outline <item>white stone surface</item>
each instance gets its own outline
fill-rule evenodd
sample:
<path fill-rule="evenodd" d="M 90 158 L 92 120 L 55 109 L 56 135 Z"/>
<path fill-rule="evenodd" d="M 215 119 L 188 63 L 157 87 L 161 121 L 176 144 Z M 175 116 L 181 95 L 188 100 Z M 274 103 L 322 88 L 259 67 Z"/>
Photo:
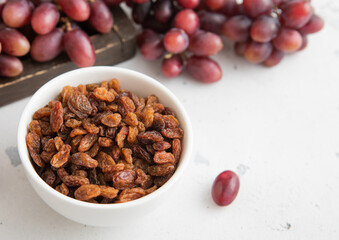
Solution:
<path fill-rule="evenodd" d="M 161 76 L 160 63 L 151 63 L 143 61 L 140 55 L 118 66 L 134 69 L 158 79 L 176 94 L 186 107 L 192 120 L 195 136 L 195 151 L 190 168 L 181 181 L 176 194 L 170 201 L 166 202 L 160 212 L 150 214 L 136 226 L 127 226 L 123 228 L 97 228 L 85 226 L 72 222 L 54 212 L 37 196 L 25 177 L 16 149 L 16 132 L 20 115 L 28 98 L 0 108 L 0 239 L 9 240 L 16 239 L 120 239 L 217 239 L 318 239 L 335 240 L 339 239 L 339 58 L 339 2 L 335 0 L 313 0 L 314 8 L 327 21 L 323 31 L 310 37 L 309 46 L 302 52 L 286 57 L 280 65 L 271 69 L 250 64 L 233 54 L 230 43 L 226 42 L 224 50 L 216 58 L 222 65 L 224 77 L 219 83 L 207 85 L 196 82 L 185 74 L 176 79 L 166 79 Z M 211 201 L 210 192 L 212 183 L 217 174 L 226 169 L 234 170 L 241 176 L 241 186 L 239 194 L 233 205 L 223 208 L 218 207 Z"/>

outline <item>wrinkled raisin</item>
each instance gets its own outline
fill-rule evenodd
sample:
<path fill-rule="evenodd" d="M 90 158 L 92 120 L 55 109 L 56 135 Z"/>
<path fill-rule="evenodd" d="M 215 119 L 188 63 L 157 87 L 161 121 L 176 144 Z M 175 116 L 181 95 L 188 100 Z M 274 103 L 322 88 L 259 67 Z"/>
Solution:
<path fill-rule="evenodd" d="M 121 151 L 122 155 L 124 158 L 124 160 L 128 163 L 133 163 L 132 152 L 132 150 L 128 148 L 123 148 Z"/>
<path fill-rule="evenodd" d="M 164 163 L 166 164 L 156 165 L 150 166 L 148 169 L 148 173 L 153 176 L 164 176 L 174 171 L 175 167 L 173 164 L 169 163 Z"/>
<path fill-rule="evenodd" d="M 56 177 L 55 173 L 50 169 L 47 169 L 41 176 L 42 179 L 49 185 L 53 187 L 54 183 L 55 183 Z"/>
<path fill-rule="evenodd" d="M 170 153 L 163 151 L 157 151 L 155 154 L 153 159 L 155 163 L 160 164 L 170 163 L 174 163 L 175 161 L 175 159 L 172 153 Z"/>
<path fill-rule="evenodd" d="M 93 134 L 97 134 L 99 133 L 99 129 L 96 125 L 91 123 L 90 120 L 91 119 L 84 119 L 82 122 L 82 124 L 83 128 L 87 130 L 87 132 Z"/>
<path fill-rule="evenodd" d="M 73 187 L 89 184 L 89 182 L 88 178 L 85 178 L 81 176 L 67 175 L 68 176 L 64 176 L 63 179 L 62 179 L 65 184 L 69 187 Z"/>
<path fill-rule="evenodd" d="M 109 138 L 103 137 L 99 137 L 98 142 L 99 146 L 102 147 L 109 147 L 113 146 L 113 140 Z"/>
<path fill-rule="evenodd" d="M 79 152 L 84 152 L 89 150 L 94 144 L 97 141 L 98 137 L 99 136 L 92 134 L 88 134 L 86 135 L 81 139 L 78 149 Z"/>
<path fill-rule="evenodd" d="M 117 130 L 117 128 L 115 127 L 111 128 L 113 127 L 108 127 L 106 131 L 105 136 L 112 139 L 115 139 Z"/>
<path fill-rule="evenodd" d="M 171 148 L 171 144 L 165 141 L 159 141 L 161 142 L 157 142 L 152 145 L 154 149 L 154 150 L 159 151 L 167 150 L 167 149 Z"/>
<path fill-rule="evenodd" d="M 117 79 L 113 79 L 108 82 L 108 87 L 115 90 L 116 92 L 120 92 L 120 84 L 118 80 Z"/>
<path fill-rule="evenodd" d="M 75 128 L 71 131 L 70 136 L 71 138 L 75 138 L 73 137 L 80 135 L 84 135 L 88 133 L 87 130 L 84 129 L 80 127 L 76 127 L 78 128 Z"/>
<path fill-rule="evenodd" d="M 70 110 L 78 117 L 81 119 L 88 117 L 92 112 L 92 106 L 89 101 L 87 97 L 78 91 L 73 91 L 75 92 L 72 92 L 67 102 L 67 105 Z"/>
<path fill-rule="evenodd" d="M 100 192 L 100 187 L 97 185 L 89 184 L 87 185 L 83 185 L 78 188 L 74 193 L 75 198 L 79 200 L 88 200 L 96 197 L 100 195 L 101 191 Z"/>
<path fill-rule="evenodd" d="M 135 111 L 135 107 L 134 103 L 130 98 L 126 96 L 123 96 L 119 98 L 118 103 L 118 111 L 122 114 L 120 115 L 125 116 L 129 113 L 127 112 L 133 112 Z"/>
<path fill-rule="evenodd" d="M 104 116 L 101 120 L 102 124 L 103 124 L 109 127 L 117 127 L 121 121 L 121 115 L 117 113 L 113 113 L 115 114 L 111 114 Z"/>
<path fill-rule="evenodd" d="M 45 108 L 41 108 L 34 113 L 33 118 L 35 120 L 40 120 L 40 119 L 45 117 L 49 117 L 51 113 L 51 109 L 48 107 L 43 107 Z"/>
<path fill-rule="evenodd" d="M 113 158 L 108 154 L 104 152 L 99 152 L 98 157 L 97 155 L 98 167 L 103 169 L 106 166 L 111 165 L 115 165 L 115 162 Z"/>
<path fill-rule="evenodd" d="M 63 166 L 68 162 L 71 149 L 71 146 L 67 144 L 64 144 L 61 148 L 59 152 L 53 156 L 52 160 L 50 162 L 51 165 L 56 168 L 59 168 Z"/>
<path fill-rule="evenodd" d="M 59 151 L 64 144 L 64 143 L 60 137 L 55 137 L 54 139 L 54 143 L 57 151 L 58 150 Z"/>
<path fill-rule="evenodd" d="M 118 148 L 123 148 L 124 146 L 124 141 L 127 136 L 128 132 L 128 127 L 124 126 L 120 129 L 120 130 L 116 136 L 116 140 L 115 138 L 117 145 L 120 147 Z"/>
<path fill-rule="evenodd" d="M 151 177 L 145 173 L 142 169 L 137 169 L 136 171 L 137 177 L 135 181 L 136 184 L 141 186 L 144 189 L 148 188 L 152 184 Z"/>
<path fill-rule="evenodd" d="M 94 158 L 98 154 L 100 147 L 98 143 L 95 143 L 87 153 L 90 157 Z"/>
<path fill-rule="evenodd" d="M 130 143 L 134 143 L 137 139 L 137 136 L 139 132 L 137 127 L 133 127 L 129 126 L 128 131 L 127 141 Z"/>
<path fill-rule="evenodd" d="M 121 192 L 116 203 L 122 203 L 134 200 L 142 197 L 146 194 L 144 189 L 140 188 L 134 188 L 130 189 L 126 189 Z"/>
<path fill-rule="evenodd" d="M 69 190 L 66 184 L 64 183 L 59 184 L 61 185 L 56 186 L 56 190 L 61 193 L 67 196 L 69 195 Z"/>
<path fill-rule="evenodd" d="M 154 109 L 149 107 L 148 107 L 143 110 L 143 123 L 145 127 L 145 128 L 149 128 L 153 125 L 154 115 Z"/>
<path fill-rule="evenodd" d="M 116 197 L 119 191 L 119 190 L 116 189 L 112 187 L 106 186 L 100 185 L 102 186 L 99 186 L 101 191 L 100 195 L 103 197 L 110 199 L 112 199 Z"/>
<path fill-rule="evenodd" d="M 129 112 L 123 120 L 125 123 L 131 126 L 137 126 L 138 124 L 138 119 L 136 114 L 132 112 Z"/>
<path fill-rule="evenodd" d="M 95 161 L 97 160 L 91 158 L 88 154 L 80 152 L 78 153 L 72 154 L 71 158 L 71 162 L 76 165 L 83 166 L 89 168 L 96 168 L 98 165 L 98 161 Z"/>
<path fill-rule="evenodd" d="M 118 189 L 122 190 L 128 188 L 132 188 L 135 186 L 136 172 L 132 170 L 125 170 L 117 172 L 113 176 L 113 186 Z"/>
<path fill-rule="evenodd" d="M 112 152 L 112 156 L 115 161 L 116 161 L 120 158 L 120 154 L 121 152 L 119 147 L 117 146 L 113 146 Z"/>
<path fill-rule="evenodd" d="M 31 122 L 29 126 L 29 128 L 31 132 L 35 132 L 38 136 L 39 135 L 40 138 L 42 138 L 42 132 L 41 127 L 39 122 L 40 121 L 35 120 L 31 121 Z"/>
<path fill-rule="evenodd" d="M 149 163 L 153 162 L 152 161 L 151 155 L 144 149 L 140 146 L 136 145 L 133 145 L 132 148 L 133 154 L 137 157 L 142 159 L 148 162 Z"/>
<path fill-rule="evenodd" d="M 184 133 L 182 129 L 180 128 L 165 128 L 167 129 L 163 129 L 161 132 L 162 135 L 168 138 L 177 138 L 181 139 L 182 138 Z"/>
<path fill-rule="evenodd" d="M 172 150 L 175 160 L 176 164 L 179 161 L 181 153 L 181 141 L 178 139 L 173 139 L 172 144 Z"/>
<path fill-rule="evenodd" d="M 110 102 L 114 101 L 115 97 L 115 95 L 111 92 L 109 91 L 105 88 L 99 87 L 101 88 L 96 88 L 93 92 L 94 96 L 103 101 Z"/>
<path fill-rule="evenodd" d="M 159 132 L 155 131 L 145 131 L 147 132 L 139 133 L 137 137 L 137 138 L 139 142 L 146 145 L 149 144 L 153 144 L 155 142 L 163 141 L 164 139 L 162 135 Z"/>
<path fill-rule="evenodd" d="M 30 132 L 26 137 L 26 142 L 28 149 L 29 153 L 33 160 L 39 167 L 42 167 L 46 164 L 42 160 L 39 154 L 40 150 L 40 139 L 39 135 L 34 132 Z"/>
<path fill-rule="evenodd" d="M 63 123 L 63 108 L 61 102 L 57 101 L 52 101 L 49 103 L 51 107 L 50 122 L 51 127 L 53 132 L 58 132 L 60 128 Z"/>

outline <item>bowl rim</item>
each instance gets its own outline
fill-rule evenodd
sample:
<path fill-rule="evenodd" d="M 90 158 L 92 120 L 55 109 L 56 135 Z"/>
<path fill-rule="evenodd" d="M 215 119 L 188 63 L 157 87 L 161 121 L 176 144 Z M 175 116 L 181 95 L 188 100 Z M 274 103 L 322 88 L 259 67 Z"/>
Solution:
<path fill-rule="evenodd" d="M 191 158 L 193 147 L 193 135 L 192 124 L 186 111 L 179 99 L 165 86 L 153 78 L 145 74 L 132 70 L 126 68 L 106 66 L 96 66 L 94 67 L 81 68 L 64 73 L 50 80 L 37 90 L 26 105 L 21 115 L 18 127 L 17 140 L 19 156 L 24 167 L 27 177 L 55 197 L 70 204 L 76 205 L 82 207 L 99 210 L 104 209 L 122 209 L 134 207 L 146 203 L 167 191 L 176 183 L 183 174 L 189 163 Z M 165 184 L 155 191 L 147 195 L 135 200 L 123 203 L 111 204 L 95 204 L 78 200 L 64 195 L 48 185 L 38 174 L 34 168 L 31 162 L 26 145 L 26 138 L 28 126 L 25 123 L 28 113 L 32 107 L 30 105 L 52 86 L 57 82 L 70 75 L 80 75 L 88 73 L 86 72 L 104 71 L 111 71 L 113 76 L 117 72 L 118 72 L 135 77 L 142 81 L 153 85 L 167 95 L 173 100 L 177 112 L 179 111 L 182 117 L 181 122 L 185 122 L 185 126 L 181 125 L 185 133 L 185 144 L 184 149 L 181 155 L 180 163 L 172 176 Z"/>

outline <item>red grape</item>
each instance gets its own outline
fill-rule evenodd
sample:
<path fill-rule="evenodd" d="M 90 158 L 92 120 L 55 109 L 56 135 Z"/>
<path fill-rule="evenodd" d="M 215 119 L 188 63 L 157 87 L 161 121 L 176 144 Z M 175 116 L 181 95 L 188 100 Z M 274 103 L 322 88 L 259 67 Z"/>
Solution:
<path fill-rule="evenodd" d="M 236 42 L 242 42 L 246 41 L 249 37 L 249 32 L 251 25 L 251 20 L 247 17 L 243 15 L 239 15 L 231 18 L 225 22 L 222 29 L 223 35 L 232 40 Z"/>
<path fill-rule="evenodd" d="M 161 36 L 156 34 L 155 35 L 151 35 L 143 40 L 141 44 L 140 51 L 143 56 L 146 60 L 153 60 L 158 59 L 164 55 L 165 51 L 165 50 L 163 46 L 163 40 Z"/>
<path fill-rule="evenodd" d="M 225 171 L 221 173 L 220 173 L 215 180 L 212 187 L 212 197 L 215 203 L 220 206 L 226 206 L 232 203 L 236 197 L 238 193 L 240 185 L 240 181 L 239 178 L 234 172 L 230 171 Z"/>
<path fill-rule="evenodd" d="M 302 43 L 299 49 L 298 50 L 298 51 L 302 51 L 303 50 L 307 47 L 308 43 L 307 36 L 306 35 L 302 35 Z"/>
<path fill-rule="evenodd" d="M 265 60 L 263 64 L 268 67 L 271 67 L 276 65 L 280 63 L 284 56 L 284 53 L 278 50 L 274 49 L 269 57 Z"/>
<path fill-rule="evenodd" d="M 32 8 L 27 0 L 12 0 L 8 2 L 7 2 L 3 9 L 2 16 L 2 18 L 4 22 L 8 27 L 17 28 L 21 27 L 29 23 L 31 14 L 32 12 Z"/>
<path fill-rule="evenodd" d="M 205 0 L 205 3 L 208 8 L 212 10 L 218 10 L 222 8 L 226 5 L 227 0 Z"/>
<path fill-rule="evenodd" d="M 157 32 L 158 33 L 165 33 L 170 29 L 171 25 L 171 21 L 170 21 L 166 23 L 162 23 L 156 20 L 153 15 L 148 15 L 142 23 L 142 27 L 144 28 L 148 28 L 153 30 Z"/>
<path fill-rule="evenodd" d="M 226 2 L 224 6 L 220 9 L 217 11 L 220 12 L 222 14 L 223 14 L 228 17 L 244 14 L 243 4 L 237 4 L 237 1 L 235 0 L 226 0 Z"/>
<path fill-rule="evenodd" d="M 151 0 L 132 0 L 132 2 L 139 4 L 145 3 L 146 2 Z"/>
<path fill-rule="evenodd" d="M 51 60 L 55 58 L 55 57 L 59 55 L 63 48 L 63 32 L 61 29 L 57 28 L 58 29 L 55 29 L 51 32 L 47 34 L 43 35 L 39 35 L 36 37 L 32 43 L 31 50 L 31 55 L 34 60 L 38 62 L 46 62 Z"/>
<path fill-rule="evenodd" d="M 89 20 L 94 29 L 101 33 L 107 33 L 111 31 L 113 24 L 113 18 L 112 14 L 110 10 L 105 3 L 101 0 L 97 0 L 93 2 L 90 2 L 90 12 L 91 12 Z"/>
<path fill-rule="evenodd" d="M 183 70 L 183 63 L 182 59 L 180 55 L 173 55 L 173 56 L 167 59 L 165 58 L 162 63 L 162 71 L 164 75 L 165 76 L 170 78 L 177 77 Z"/>
<path fill-rule="evenodd" d="M 155 3 L 153 8 L 154 12 L 154 17 L 160 22 L 164 23 L 168 22 L 171 18 L 173 13 L 173 9 L 172 2 L 171 0 L 157 0 Z"/>
<path fill-rule="evenodd" d="M 51 3 L 54 1 L 52 0 L 30 0 L 30 2 L 31 2 L 35 5 L 33 6 L 38 6 L 43 3 L 47 3 L 47 2 Z"/>
<path fill-rule="evenodd" d="M 87 0 L 57 0 L 63 12 L 73 20 L 81 22 L 81 21 L 85 21 L 89 18 L 90 14 L 90 9 L 89 4 L 85 1 Z"/>
<path fill-rule="evenodd" d="M 23 56 L 27 54 L 29 52 L 30 48 L 30 44 L 26 37 L 21 33 L 18 31 L 14 29 L 9 28 L 5 28 L 1 30 L 0 31 L 0 41 L 2 45 L 2 51 L 13 56 Z"/>
<path fill-rule="evenodd" d="M 200 2 L 200 0 L 177 0 L 178 4 L 184 8 L 190 8 L 192 9 L 198 6 Z"/>
<path fill-rule="evenodd" d="M 192 35 L 193 34 L 198 30 L 199 26 L 199 18 L 197 14 L 192 10 L 190 9 L 184 9 L 177 13 L 174 20 L 174 27 L 179 28 L 185 31 L 188 35 Z"/>
<path fill-rule="evenodd" d="M 141 4 L 133 4 L 132 12 L 132 16 L 134 21 L 139 24 L 143 23 L 145 19 L 148 15 L 150 11 L 151 7 L 151 2 L 149 1 L 146 2 Z"/>
<path fill-rule="evenodd" d="M 139 47 L 140 48 L 145 41 L 150 38 L 157 35 L 153 30 L 149 29 L 145 29 L 138 35 L 137 40 L 137 44 Z"/>
<path fill-rule="evenodd" d="M 226 22 L 227 18 L 222 14 L 214 12 L 210 12 L 202 10 L 198 14 L 200 22 L 200 27 L 203 31 L 204 30 L 215 33 L 219 35 L 223 34 L 222 33 L 222 27 L 225 22 Z"/>
<path fill-rule="evenodd" d="M 244 54 L 245 58 L 250 62 L 255 64 L 263 62 L 269 57 L 273 49 L 271 43 L 260 43 L 253 41 L 247 44 Z"/>
<path fill-rule="evenodd" d="M 296 1 L 297 2 L 293 2 L 286 4 L 286 5 L 282 10 L 281 14 L 280 19 L 284 26 L 291 28 L 295 28 L 297 29 L 303 27 L 311 18 L 313 13 L 313 9 L 310 3 L 306 2 Z"/>
<path fill-rule="evenodd" d="M 175 54 L 183 52 L 188 46 L 189 44 L 189 39 L 186 33 L 182 30 L 177 28 L 173 28 L 165 34 L 164 39 L 164 46 L 166 50 L 170 52 Z"/>
<path fill-rule="evenodd" d="M 296 30 L 286 28 L 282 28 L 275 39 L 273 39 L 273 43 L 274 47 L 281 51 L 282 51 L 287 53 L 296 51 L 301 47 L 302 43 L 302 37 L 300 33 Z"/>
<path fill-rule="evenodd" d="M 114 6 L 118 5 L 125 0 L 104 0 L 105 3 L 109 6 Z"/>
<path fill-rule="evenodd" d="M 92 66 L 95 62 L 95 53 L 94 48 L 88 36 L 85 32 L 80 29 L 74 29 L 64 34 L 63 40 L 65 49 L 68 55 L 72 61 L 73 62 L 79 67 L 85 67 Z"/>
<path fill-rule="evenodd" d="M 6 0 L 0 0 L 0 21 L 2 18 L 2 12 L 6 2 L 8 1 Z"/>
<path fill-rule="evenodd" d="M 268 42 L 272 40 L 277 34 L 279 29 L 279 25 L 278 20 L 274 18 L 269 16 L 262 16 L 260 17 L 254 21 L 251 27 L 251 37 L 254 41 L 261 42 Z"/>
<path fill-rule="evenodd" d="M 40 5 L 34 10 L 31 20 L 31 25 L 34 31 L 37 33 L 42 35 L 51 32 L 56 26 L 59 20 L 60 16 L 60 14 L 55 4 L 49 3 L 44 3 Z"/>
<path fill-rule="evenodd" d="M 198 56 L 205 56 L 214 55 L 218 53 L 223 47 L 223 43 L 221 37 L 213 33 L 200 30 L 200 31 L 195 34 L 191 37 L 189 47 L 189 51 Z"/>
<path fill-rule="evenodd" d="M 17 57 L 11 56 L 5 54 L 1 54 L 0 57 L 0 76 L 7 77 L 13 77 L 17 76 L 22 73 L 23 69 L 23 67 L 22 63 Z"/>
<path fill-rule="evenodd" d="M 248 42 L 236 42 L 234 46 L 235 53 L 239 56 L 244 56 L 245 51 L 248 44 Z"/>
<path fill-rule="evenodd" d="M 254 18 L 255 18 L 263 14 L 270 13 L 273 7 L 273 3 L 272 0 L 243 0 L 243 5 L 246 13 L 249 17 Z"/>
<path fill-rule="evenodd" d="M 306 34 L 310 34 L 315 33 L 319 31 L 323 28 L 324 24 L 324 22 L 321 17 L 320 17 L 317 15 L 313 15 L 307 24 L 303 26 L 303 27 L 299 29 L 299 32 L 305 35 Z"/>
<path fill-rule="evenodd" d="M 196 56 L 192 55 L 188 60 L 186 66 L 188 73 L 198 80 L 205 83 L 211 83 L 216 82 L 220 80 L 222 76 L 222 71 L 218 63 L 208 57 L 204 57 Z"/>

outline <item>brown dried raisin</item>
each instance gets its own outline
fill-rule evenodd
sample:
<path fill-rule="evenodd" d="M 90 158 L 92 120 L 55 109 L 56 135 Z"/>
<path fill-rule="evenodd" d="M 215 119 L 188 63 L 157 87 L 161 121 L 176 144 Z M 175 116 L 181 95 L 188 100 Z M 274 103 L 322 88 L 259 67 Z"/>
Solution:
<path fill-rule="evenodd" d="M 133 170 L 125 170 L 117 172 L 113 176 L 113 186 L 118 189 L 122 190 L 128 188 L 132 188 L 135 186 L 136 172 Z"/>
<path fill-rule="evenodd" d="M 115 114 L 110 114 L 105 116 L 101 119 L 101 123 L 109 127 L 117 127 L 121 121 L 121 115 L 117 113 L 113 113 Z"/>
<path fill-rule="evenodd" d="M 182 149 L 181 151 L 181 141 L 178 139 L 173 139 L 172 144 L 172 152 L 174 156 L 176 164 L 179 161 Z"/>
<path fill-rule="evenodd" d="M 69 190 L 65 183 L 61 183 L 60 185 L 56 186 L 56 190 L 61 193 L 67 196 L 69 195 Z"/>
<path fill-rule="evenodd" d="M 68 162 L 71 149 L 71 146 L 67 144 L 64 144 L 61 148 L 59 152 L 53 156 L 52 160 L 50 162 L 51 165 L 56 168 L 59 168 L 63 166 Z"/>
<path fill-rule="evenodd" d="M 34 113 L 33 118 L 35 120 L 39 120 L 45 117 L 49 117 L 51 113 L 51 109 L 48 107 L 43 107 L 45 108 L 41 108 Z"/>
<path fill-rule="evenodd" d="M 136 145 L 133 145 L 132 148 L 133 154 L 137 157 L 142 159 L 148 162 L 149 163 L 153 162 L 152 161 L 151 155 L 144 149 L 140 146 Z"/>
<path fill-rule="evenodd" d="M 137 137 L 137 138 L 139 142 L 146 145 L 149 144 L 153 144 L 155 142 L 159 142 L 164 140 L 163 136 L 160 133 L 156 131 L 145 131 L 147 132 L 139 133 Z"/>
<path fill-rule="evenodd" d="M 167 129 L 163 129 L 161 132 L 162 135 L 168 138 L 177 138 L 181 139 L 182 138 L 184 133 L 182 129 L 180 128 L 165 128 Z"/>
<path fill-rule="evenodd" d="M 30 131 L 33 132 L 34 132 L 39 135 L 40 138 L 42 138 L 42 132 L 41 127 L 39 122 L 40 121 L 35 120 L 31 121 L 31 122 L 29 126 Z"/>
<path fill-rule="evenodd" d="M 137 126 L 138 124 L 138 119 L 135 113 L 131 112 L 129 112 L 123 120 L 125 123 L 131 126 Z"/>
<path fill-rule="evenodd" d="M 80 135 L 84 135 L 88 133 L 87 130 L 84 129 L 80 127 L 76 127 L 78 128 L 75 128 L 71 131 L 70 136 L 71 138 L 75 138 L 73 137 Z"/>
<path fill-rule="evenodd" d="M 63 177 L 62 181 L 69 187 L 74 187 L 89 184 L 89 179 L 87 178 L 82 177 L 82 176 L 67 175 Z"/>
<path fill-rule="evenodd" d="M 100 192 L 100 187 L 97 185 L 89 184 L 87 185 L 83 185 L 78 188 L 74 193 L 75 198 L 82 201 L 91 199 L 96 197 L 100 195 L 101 191 Z"/>
<path fill-rule="evenodd" d="M 128 148 L 123 148 L 121 151 L 122 155 L 124 158 L 124 160 L 128 163 L 133 163 L 132 152 L 132 150 Z"/>
<path fill-rule="evenodd" d="M 43 167 L 45 164 L 44 160 L 43 162 L 39 154 L 40 150 L 40 139 L 39 135 L 34 132 L 30 132 L 26 137 L 26 142 L 28 149 L 29 153 L 33 160 L 39 167 Z"/>
<path fill-rule="evenodd" d="M 72 154 L 71 158 L 71 162 L 76 165 L 83 166 L 89 168 L 96 168 L 98 165 L 98 161 L 95 161 L 97 160 L 91 158 L 88 154 L 80 152 L 78 153 Z"/>
<path fill-rule="evenodd" d="M 128 131 L 127 141 L 130 143 L 134 143 L 136 141 L 137 137 L 137 136 L 139 132 L 137 127 L 133 127 L 129 126 Z"/>
<path fill-rule="evenodd" d="M 167 150 L 167 149 L 171 148 L 171 144 L 165 141 L 159 141 L 161 142 L 157 142 L 152 145 L 154 149 L 154 150 L 159 151 Z"/>
<path fill-rule="evenodd" d="M 163 151 L 157 151 L 155 154 L 153 159 L 155 163 L 160 164 L 170 163 L 174 163 L 175 161 L 175 159 L 172 153 L 170 153 Z"/>
<path fill-rule="evenodd" d="M 134 103 L 130 98 L 126 96 L 123 96 L 118 99 L 118 111 L 122 114 L 120 115 L 125 116 L 129 113 L 127 112 L 133 112 L 135 111 L 135 107 Z"/>
<path fill-rule="evenodd" d="M 98 136 L 94 134 L 88 134 L 86 135 L 81 139 L 78 149 L 79 152 L 84 152 L 89 150 L 94 144 L 97 141 L 98 137 Z"/>
<path fill-rule="evenodd" d="M 51 101 L 49 104 L 51 107 L 50 122 L 51 128 L 53 132 L 58 132 L 60 128 L 63 123 L 63 108 L 61 102 L 57 101 Z"/>
<path fill-rule="evenodd" d="M 115 98 L 115 95 L 111 92 L 106 89 L 106 88 L 98 87 L 100 88 L 96 88 L 93 92 L 93 93 L 95 96 L 96 97 L 100 100 L 108 102 L 113 102 Z"/>
<path fill-rule="evenodd" d="M 120 130 L 116 136 L 116 140 L 115 138 L 117 145 L 120 147 L 118 148 L 123 148 L 124 146 L 124 140 L 126 139 L 128 132 L 128 127 L 124 126 L 120 129 Z"/>
<path fill-rule="evenodd" d="M 100 195 L 103 197 L 110 199 L 112 199 L 116 197 L 119 191 L 119 190 L 116 189 L 112 187 L 100 185 L 100 187 L 99 185 L 101 191 Z"/>
<path fill-rule="evenodd" d="M 146 107 L 143 111 L 143 123 L 145 127 L 145 128 L 149 128 L 153 125 L 154 115 L 154 109 L 149 107 Z"/>
<path fill-rule="evenodd" d="M 98 142 L 99 146 L 102 147 L 109 147 L 113 146 L 113 140 L 109 138 L 103 137 L 99 137 Z"/>
<path fill-rule="evenodd" d="M 169 163 L 164 163 L 166 164 L 156 165 L 150 166 L 148 169 L 148 173 L 153 176 L 164 176 L 170 173 L 175 170 L 175 166 L 173 164 Z"/>
<path fill-rule="evenodd" d="M 92 113 L 92 106 L 89 101 L 87 97 L 78 91 L 73 91 L 75 92 L 72 92 L 67 102 L 67 105 L 70 110 L 78 117 L 81 119 L 83 119 L 87 117 Z"/>
<path fill-rule="evenodd" d="M 99 129 L 96 125 L 91 123 L 90 120 L 91 119 L 84 119 L 82 122 L 83 128 L 87 130 L 87 132 L 93 134 L 97 134 L 99 133 Z"/>
<path fill-rule="evenodd" d="M 146 194 L 144 189 L 140 188 L 133 188 L 131 189 L 126 189 L 121 192 L 116 203 L 121 203 L 130 201 L 135 200 L 142 197 Z"/>

